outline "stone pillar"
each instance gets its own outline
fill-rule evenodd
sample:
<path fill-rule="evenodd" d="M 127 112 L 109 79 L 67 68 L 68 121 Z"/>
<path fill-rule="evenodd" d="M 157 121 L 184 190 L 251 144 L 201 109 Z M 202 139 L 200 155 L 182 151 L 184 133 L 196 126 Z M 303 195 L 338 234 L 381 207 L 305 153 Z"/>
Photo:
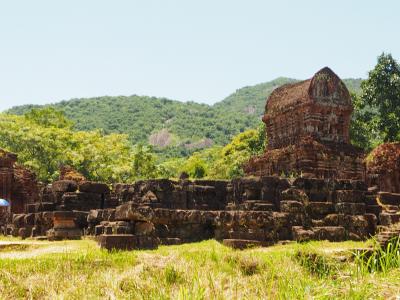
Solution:
<path fill-rule="evenodd" d="M 54 211 L 53 214 L 53 228 L 47 232 L 47 237 L 51 240 L 74 239 L 80 239 L 82 235 L 82 231 L 76 226 L 75 219 L 75 213 L 71 211 Z"/>

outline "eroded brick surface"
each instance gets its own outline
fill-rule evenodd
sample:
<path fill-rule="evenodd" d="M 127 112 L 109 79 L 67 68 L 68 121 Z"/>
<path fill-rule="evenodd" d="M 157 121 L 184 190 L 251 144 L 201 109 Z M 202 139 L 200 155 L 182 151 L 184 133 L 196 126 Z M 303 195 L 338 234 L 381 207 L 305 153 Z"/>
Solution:
<path fill-rule="evenodd" d="M 328 68 L 323 68 L 310 79 L 298 83 L 285 85 L 274 90 L 268 99 L 263 120 L 266 125 L 266 133 L 268 137 L 268 145 L 264 155 L 258 157 L 254 157 L 246 164 L 245 169 L 246 174 L 260 176 L 282 174 L 307 177 L 351 179 L 363 179 L 365 175 L 364 156 L 363 152 L 350 144 L 349 137 L 349 129 L 351 114 L 353 109 L 350 95 L 345 85 L 335 73 Z"/>

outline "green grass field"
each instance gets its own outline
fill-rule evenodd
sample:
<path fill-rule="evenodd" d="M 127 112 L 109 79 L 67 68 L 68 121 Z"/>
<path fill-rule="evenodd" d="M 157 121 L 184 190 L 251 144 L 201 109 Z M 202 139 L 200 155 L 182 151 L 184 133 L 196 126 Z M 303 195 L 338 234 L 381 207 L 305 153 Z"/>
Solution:
<path fill-rule="evenodd" d="M 393 268 L 386 272 L 369 273 L 361 270 L 352 258 L 351 249 L 367 247 L 368 242 L 346 242 L 340 243 L 318 242 L 282 245 L 265 248 L 257 248 L 240 251 L 228 248 L 213 240 L 176 246 L 163 246 L 154 251 L 108 252 L 99 249 L 93 240 L 50 242 L 7 240 L 3 238 L 0 242 L 0 299 L 7 299 L 338 299 L 398 299 L 400 295 L 400 268 Z M 15 243 L 10 246 L 7 241 Z"/>

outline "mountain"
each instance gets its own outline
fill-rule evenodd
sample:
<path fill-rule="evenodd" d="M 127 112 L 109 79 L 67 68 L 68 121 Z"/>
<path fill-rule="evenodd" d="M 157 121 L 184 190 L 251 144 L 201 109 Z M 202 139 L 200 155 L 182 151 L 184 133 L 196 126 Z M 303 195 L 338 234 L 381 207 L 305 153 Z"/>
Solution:
<path fill-rule="evenodd" d="M 247 129 L 257 127 L 260 123 L 261 116 L 264 111 L 266 99 L 275 88 L 284 84 L 295 82 L 298 80 L 282 77 L 271 81 L 241 88 L 221 101 L 213 105 L 209 105 L 192 102 L 183 102 L 162 98 L 132 95 L 128 96 L 86 98 L 70 100 L 48 105 L 64 112 L 68 118 L 74 121 L 76 130 L 83 130 L 102 129 L 106 133 L 127 133 L 132 143 L 149 143 L 154 145 L 155 149 L 167 156 L 185 156 L 197 149 L 217 145 L 223 145 L 229 142 L 232 137 Z M 34 108 L 43 107 L 35 105 L 26 105 L 11 108 L 7 113 L 20 115 Z M 360 89 L 361 79 L 347 79 L 343 80 L 350 90 L 357 93 Z"/>

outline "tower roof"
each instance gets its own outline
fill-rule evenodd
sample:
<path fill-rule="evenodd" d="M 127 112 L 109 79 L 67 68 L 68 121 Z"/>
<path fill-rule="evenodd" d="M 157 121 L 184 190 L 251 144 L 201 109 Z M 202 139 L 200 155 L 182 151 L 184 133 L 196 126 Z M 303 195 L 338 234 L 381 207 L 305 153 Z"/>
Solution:
<path fill-rule="evenodd" d="M 266 106 L 266 112 L 273 114 L 288 109 L 288 108 L 314 102 L 323 102 L 336 105 L 345 106 L 351 109 L 351 96 L 345 85 L 339 77 L 328 67 L 325 67 L 315 73 L 313 77 L 304 81 L 284 85 L 274 90 L 268 98 Z"/>

